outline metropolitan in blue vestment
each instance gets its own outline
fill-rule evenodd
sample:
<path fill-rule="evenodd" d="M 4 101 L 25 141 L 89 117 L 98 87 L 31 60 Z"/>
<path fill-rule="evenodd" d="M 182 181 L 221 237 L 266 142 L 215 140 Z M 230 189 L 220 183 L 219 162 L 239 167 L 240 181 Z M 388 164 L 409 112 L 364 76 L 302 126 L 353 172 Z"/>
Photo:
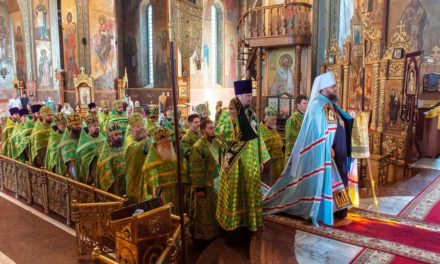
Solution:
<path fill-rule="evenodd" d="M 282 176 L 271 188 L 263 187 L 264 196 L 263 201 L 263 214 L 269 214 L 283 212 L 311 220 L 314 225 L 318 226 L 318 222 L 333 226 L 334 215 L 336 211 L 336 217 L 345 218 L 347 209 L 351 204 L 346 189 L 348 185 L 348 175 L 350 160 L 352 118 L 335 104 L 337 91 L 333 73 L 328 72 L 317 77 L 314 82 L 309 105 L 307 109 L 301 129 Z"/>

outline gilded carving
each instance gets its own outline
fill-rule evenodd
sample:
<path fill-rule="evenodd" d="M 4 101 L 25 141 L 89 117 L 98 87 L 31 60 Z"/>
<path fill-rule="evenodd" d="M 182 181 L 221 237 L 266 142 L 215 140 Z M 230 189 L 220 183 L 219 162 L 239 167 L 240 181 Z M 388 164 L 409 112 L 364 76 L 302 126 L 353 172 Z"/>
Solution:
<path fill-rule="evenodd" d="M 383 152 L 387 155 L 395 156 L 394 155 L 397 149 L 395 142 L 393 137 L 389 136 L 385 136 L 385 139 L 382 145 L 383 147 Z"/>
<path fill-rule="evenodd" d="M 399 48 L 403 48 L 406 52 L 410 51 L 412 46 L 412 43 L 408 35 L 403 29 L 405 26 L 404 24 L 403 26 L 402 21 L 398 27 L 399 30 L 394 34 L 383 57 L 385 59 L 392 59 L 392 55 L 395 49 Z"/>
<path fill-rule="evenodd" d="M 387 73 L 388 63 L 387 61 L 382 61 L 380 64 L 380 78 L 385 78 L 387 77 Z"/>
<path fill-rule="evenodd" d="M 372 146 L 373 151 L 373 154 L 378 155 L 380 155 L 381 146 L 380 135 L 379 133 L 375 133 L 372 135 L 373 141 L 372 139 L 373 148 Z"/>
<path fill-rule="evenodd" d="M 377 118 L 378 98 L 378 94 L 380 81 L 379 80 L 379 63 L 374 63 L 373 66 L 373 80 L 372 99 L 371 98 L 372 106 L 372 118 L 370 127 L 372 130 L 376 130 L 377 126 Z"/>
<path fill-rule="evenodd" d="M 177 38 L 177 42 L 181 53 L 184 59 L 189 59 L 196 51 L 197 58 L 201 58 L 201 52 L 200 50 L 202 46 L 202 37 L 200 32 L 202 32 L 202 28 L 203 8 L 199 5 L 195 5 L 188 3 L 190 1 L 175 1 L 175 7 L 174 12 L 176 12 L 176 20 L 174 21 L 174 25 L 175 29 L 174 33 Z"/>
<path fill-rule="evenodd" d="M 379 187 L 383 187 L 387 185 L 388 179 L 388 167 L 390 162 L 389 155 L 386 155 L 378 160 L 378 167 L 379 171 L 378 178 L 378 185 Z"/>
<path fill-rule="evenodd" d="M 149 227 L 149 231 L 152 233 L 158 233 L 160 231 L 161 227 L 160 221 L 159 220 L 159 216 L 154 216 L 156 217 L 152 217 L 152 219 L 150 219 L 148 226 Z"/>
<path fill-rule="evenodd" d="M 403 78 L 404 70 L 404 62 L 402 61 L 393 61 L 390 63 L 389 72 L 390 77 L 392 77 Z"/>
<path fill-rule="evenodd" d="M 399 137 L 397 141 L 397 159 L 401 160 L 405 159 L 405 143 L 406 141 L 404 137 Z"/>

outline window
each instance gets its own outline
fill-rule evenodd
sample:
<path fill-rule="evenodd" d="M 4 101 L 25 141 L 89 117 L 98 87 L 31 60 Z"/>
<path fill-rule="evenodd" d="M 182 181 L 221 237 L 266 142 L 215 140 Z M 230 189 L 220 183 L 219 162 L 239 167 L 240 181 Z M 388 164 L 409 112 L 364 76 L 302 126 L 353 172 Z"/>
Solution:
<path fill-rule="evenodd" d="M 146 9 L 146 24 L 147 42 L 146 40 L 147 48 L 147 55 L 148 59 L 147 70 L 147 82 L 148 84 L 152 84 L 154 83 L 153 66 L 153 34 L 152 17 L 153 15 L 152 8 L 151 4 L 149 4 Z"/>
<path fill-rule="evenodd" d="M 211 69 L 212 75 L 214 82 L 218 84 L 223 85 L 223 59 L 224 61 L 223 54 L 223 14 L 222 9 L 219 3 L 214 3 L 211 7 L 211 42 L 212 58 Z"/>
<path fill-rule="evenodd" d="M 138 64 L 139 70 L 139 76 L 141 80 L 141 85 L 145 87 L 152 87 L 154 83 L 154 64 L 153 57 L 154 59 L 153 48 L 153 7 L 148 0 L 143 0 L 140 6 L 139 11 L 139 33 L 140 43 L 138 51 L 140 55 L 140 60 Z"/>

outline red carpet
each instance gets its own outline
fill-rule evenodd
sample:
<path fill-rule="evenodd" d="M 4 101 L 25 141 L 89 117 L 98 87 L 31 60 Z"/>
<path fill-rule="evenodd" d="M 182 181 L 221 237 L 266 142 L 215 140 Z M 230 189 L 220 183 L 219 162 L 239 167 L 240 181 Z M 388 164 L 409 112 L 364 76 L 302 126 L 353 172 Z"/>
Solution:
<path fill-rule="evenodd" d="M 408 226 L 391 222 L 387 222 L 373 219 L 359 217 L 354 219 L 352 224 L 348 226 L 339 228 L 342 230 L 371 237 L 383 239 L 401 244 L 434 252 L 440 252 L 440 233 L 423 229 L 416 226 Z M 440 175 L 426 188 L 418 195 L 400 212 L 398 217 L 409 219 L 416 216 L 417 220 L 436 225 L 440 224 L 440 200 L 438 199 L 440 191 Z M 396 264 L 403 264 L 424 263 L 401 256 L 395 255 L 389 263 Z M 351 263 L 362 263 L 369 258 L 362 255 L 368 255 L 372 253 L 371 251 L 364 249 Z"/>
<path fill-rule="evenodd" d="M 354 233 L 359 235 L 381 239 L 413 247 L 440 253 L 440 233 L 431 231 L 416 227 L 408 226 L 400 224 L 378 220 L 365 218 L 363 217 L 352 216 L 353 223 L 343 227 L 338 227 L 338 229 L 348 232 Z"/>

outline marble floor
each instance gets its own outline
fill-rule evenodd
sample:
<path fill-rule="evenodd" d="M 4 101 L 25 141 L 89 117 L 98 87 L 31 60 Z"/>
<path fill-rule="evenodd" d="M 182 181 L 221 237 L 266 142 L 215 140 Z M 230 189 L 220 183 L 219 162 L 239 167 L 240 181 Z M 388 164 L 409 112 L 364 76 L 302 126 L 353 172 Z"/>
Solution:
<path fill-rule="evenodd" d="M 327 238 L 311 234 L 297 230 L 295 240 L 295 249 L 297 260 L 300 264 L 308 264 L 325 263 L 332 264 L 336 263 L 341 264 L 348 263 L 363 249 L 360 247 L 348 244 Z M 388 197 L 378 197 L 379 211 L 382 213 L 393 215 L 397 215 L 415 196 L 390 196 Z M 360 200 L 360 208 L 375 211 L 375 207 L 373 198 L 365 198 Z"/>
<path fill-rule="evenodd" d="M 349 263 L 363 248 L 327 238 L 311 234 L 297 230 L 295 238 L 295 252 L 298 263 L 303 264 L 309 264 L 326 263 L 331 264 L 336 263 L 340 264 Z M 378 192 L 381 197 L 378 197 L 379 211 L 386 214 L 396 215 L 420 192 L 440 173 L 440 159 L 422 159 L 415 164 L 416 167 L 423 169 L 419 174 L 409 179 L 403 180 L 393 185 Z M 376 210 L 373 197 L 360 198 L 359 208 L 374 211 Z"/>

